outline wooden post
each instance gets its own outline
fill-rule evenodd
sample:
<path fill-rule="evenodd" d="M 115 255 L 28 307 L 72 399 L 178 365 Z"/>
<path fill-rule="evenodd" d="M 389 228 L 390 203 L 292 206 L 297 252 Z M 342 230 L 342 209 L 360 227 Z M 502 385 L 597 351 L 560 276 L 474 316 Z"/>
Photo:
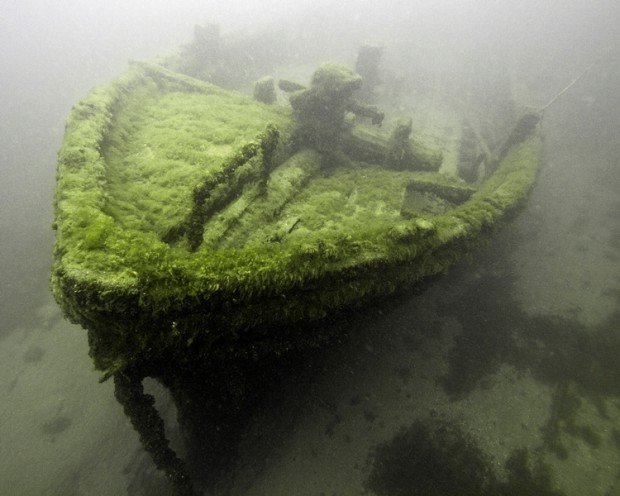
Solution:
<path fill-rule="evenodd" d="M 169 441 L 165 436 L 165 429 L 164 422 L 154 405 L 155 401 L 153 396 L 145 393 L 142 382 L 143 377 L 135 373 L 123 371 L 114 374 L 115 397 L 123 407 L 125 413 L 138 433 L 144 449 L 149 453 L 158 469 L 163 470 L 173 487 L 175 496 L 197 496 L 185 467 L 184 463 L 168 445 Z"/>

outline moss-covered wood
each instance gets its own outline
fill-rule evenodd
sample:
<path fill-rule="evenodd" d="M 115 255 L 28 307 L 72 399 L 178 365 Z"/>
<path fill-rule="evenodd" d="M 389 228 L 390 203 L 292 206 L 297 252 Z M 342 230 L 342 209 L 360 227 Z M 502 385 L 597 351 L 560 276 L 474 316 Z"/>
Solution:
<path fill-rule="evenodd" d="M 209 350 L 223 341 L 250 343 L 255 335 L 266 345 L 286 334 L 282 331 L 392 292 L 426 277 L 440 273 L 459 259 L 523 199 L 534 180 L 541 143 L 533 136 L 512 147 L 493 176 L 476 191 L 455 178 L 417 171 L 387 169 L 371 154 L 386 147 L 371 145 L 369 154 L 330 155 L 331 167 L 324 167 L 325 153 L 306 148 L 291 156 L 287 145 L 293 124 L 288 108 L 270 105 L 149 65 L 135 65 L 111 85 L 98 88 L 72 110 L 59 156 L 56 201 L 57 236 L 52 279 L 54 294 L 68 316 L 86 328 L 95 365 L 107 375 L 164 358 L 168 361 L 201 356 L 207 360 Z M 403 208 L 411 191 L 434 197 L 429 208 Z M 279 147 L 272 146 L 276 128 Z M 375 143 L 386 144 L 386 137 L 378 137 Z"/>
<path fill-rule="evenodd" d="M 332 151 L 339 146 L 341 136 L 347 129 L 345 115 L 353 101 L 353 93 L 361 88 L 362 80 L 360 76 L 344 66 L 332 63 L 326 63 L 317 69 L 313 75 L 310 87 L 291 94 L 290 101 L 296 122 L 295 137 L 299 147 L 309 147 L 325 151 Z"/>
<path fill-rule="evenodd" d="M 136 375 L 129 372 L 121 372 L 114 375 L 115 391 L 115 397 L 123 407 L 125 413 L 130 420 L 134 428 L 139 434 L 142 445 L 152 458 L 157 468 L 164 471 L 172 485 L 175 496 L 197 496 L 183 462 L 169 446 L 169 442 L 166 438 L 165 425 L 154 405 L 155 401 L 154 397 L 144 392 L 141 374 Z"/>
<path fill-rule="evenodd" d="M 341 145 L 343 150 L 348 156 L 364 162 L 380 164 L 392 169 L 401 170 L 436 171 L 440 168 L 443 160 L 442 153 L 436 150 L 432 150 L 414 138 L 409 137 L 411 130 L 404 136 L 399 131 L 401 124 L 397 123 L 396 127 L 393 131 L 392 136 L 388 137 L 375 129 L 361 126 L 356 126 L 341 138 Z"/>
<path fill-rule="evenodd" d="M 254 97 L 257 101 L 268 104 L 276 103 L 277 97 L 275 91 L 275 83 L 273 78 L 269 76 L 265 76 L 255 82 L 254 87 Z"/>

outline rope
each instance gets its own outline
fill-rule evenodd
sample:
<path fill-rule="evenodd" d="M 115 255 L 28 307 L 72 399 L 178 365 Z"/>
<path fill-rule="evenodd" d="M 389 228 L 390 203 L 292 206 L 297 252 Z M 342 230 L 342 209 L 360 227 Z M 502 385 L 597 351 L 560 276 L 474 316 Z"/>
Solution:
<path fill-rule="evenodd" d="M 562 95 L 567 91 L 575 84 L 584 76 L 598 63 L 606 56 L 611 52 L 611 47 L 608 47 L 605 53 L 597 58 L 580 74 L 574 79 L 562 90 L 556 95 L 544 106 L 540 110 L 541 114 L 550 106 Z"/>

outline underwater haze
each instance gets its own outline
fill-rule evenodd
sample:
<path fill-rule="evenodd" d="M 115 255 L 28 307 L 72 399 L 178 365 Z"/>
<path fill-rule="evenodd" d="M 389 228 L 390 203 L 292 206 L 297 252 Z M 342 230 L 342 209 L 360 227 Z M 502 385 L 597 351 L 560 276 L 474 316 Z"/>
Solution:
<path fill-rule="evenodd" d="M 287 40 L 291 77 L 309 77 L 309 68 L 326 59 L 354 65 L 360 45 L 383 46 L 383 82 L 393 110 L 408 114 L 417 96 L 437 90 L 457 107 L 474 104 L 499 113 L 506 111 L 496 99 L 499 84 L 509 84 L 520 106 L 540 109 L 551 102 L 542 119 L 543 161 L 537 181 L 522 210 L 485 245 L 442 277 L 348 317 L 341 338 L 312 353 L 290 355 L 260 388 L 260 399 L 243 413 L 243 422 L 227 450 L 235 456 L 217 473 L 202 473 L 197 460 L 186 460 L 198 488 L 206 494 L 251 495 L 489 495 L 620 496 L 620 157 L 620 4 L 616 1 L 385 1 L 189 1 L 4 0 L 0 13 L 0 389 L 0 496 L 172 495 L 165 476 L 156 469 L 115 397 L 112 381 L 102 382 L 90 359 L 86 331 L 66 321 L 50 293 L 56 160 L 69 110 L 96 85 L 109 82 L 133 60 L 150 60 L 191 41 L 195 25 L 218 24 L 224 37 L 237 40 L 262 32 Z M 155 396 L 173 448 L 183 457 L 186 453 L 171 396 L 161 385 L 148 379 L 144 387 Z"/>

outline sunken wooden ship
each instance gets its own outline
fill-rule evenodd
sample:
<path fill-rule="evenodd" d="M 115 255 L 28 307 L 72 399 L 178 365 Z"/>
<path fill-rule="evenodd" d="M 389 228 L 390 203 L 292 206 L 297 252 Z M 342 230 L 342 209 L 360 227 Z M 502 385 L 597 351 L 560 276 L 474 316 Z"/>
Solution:
<path fill-rule="evenodd" d="M 363 306 L 441 273 L 468 254 L 522 203 L 535 179 L 541 150 L 536 114 L 515 115 L 506 135 L 492 147 L 482 142 L 476 127 L 457 117 L 439 133 L 426 132 L 409 118 L 397 119 L 369 103 L 372 90 L 355 71 L 335 62 L 319 65 L 308 83 L 258 77 L 251 94 L 229 88 L 249 87 L 242 77 L 217 80 L 209 70 L 214 39 L 198 29 L 196 41 L 177 54 L 152 62 L 135 62 L 113 82 L 96 88 L 71 110 L 59 155 L 55 204 L 55 241 L 52 289 L 66 316 L 88 332 L 91 357 L 104 378 L 113 377 L 118 398 L 159 468 L 164 469 L 179 494 L 195 493 L 183 463 L 167 445 L 162 422 L 140 383 L 145 376 L 155 377 L 171 390 L 186 435 L 204 434 L 217 417 L 197 419 L 217 387 L 228 390 L 227 373 L 241 364 L 323 342 L 326 317 Z M 368 47 L 359 52 L 357 69 L 371 82 L 374 50 Z"/>

